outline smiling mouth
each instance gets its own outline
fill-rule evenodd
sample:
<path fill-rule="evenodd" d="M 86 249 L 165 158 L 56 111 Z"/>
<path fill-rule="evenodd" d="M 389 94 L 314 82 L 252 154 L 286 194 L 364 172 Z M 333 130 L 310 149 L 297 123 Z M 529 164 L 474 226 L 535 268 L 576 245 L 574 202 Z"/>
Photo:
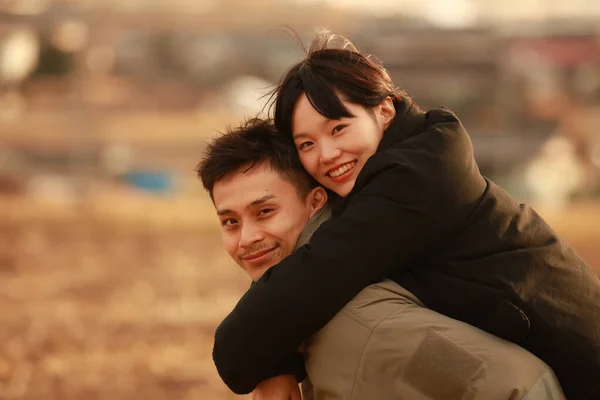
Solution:
<path fill-rule="evenodd" d="M 274 246 L 274 247 L 267 249 L 242 257 L 243 260 L 251 264 L 259 264 L 263 262 L 270 257 L 271 253 L 279 246 Z"/>
<path fill-rule="evenodd" d="M 357 164 L 357 160 L 356 160 L 349 162 L 336 167 L 330 170 L 326 173 L 326 175 L 334 180 L 337 180 L 342 179 L 347 176 L 348 176 L 350 171 L 351 171 L 355 168 Z"/>

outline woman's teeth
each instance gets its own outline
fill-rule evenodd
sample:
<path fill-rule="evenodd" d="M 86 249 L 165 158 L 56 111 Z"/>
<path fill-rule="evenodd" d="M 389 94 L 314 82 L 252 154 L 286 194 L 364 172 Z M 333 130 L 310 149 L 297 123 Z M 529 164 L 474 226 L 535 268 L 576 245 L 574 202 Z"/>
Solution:
<path fill-rule="evenodd" d="M 345 164 L 338 168 L 333 171 L 329 172 L 329 175 L 334 178 L 339 176 L 351 169 L 356 165 L 356 161 L 354 161 L 349 163 Z"/>

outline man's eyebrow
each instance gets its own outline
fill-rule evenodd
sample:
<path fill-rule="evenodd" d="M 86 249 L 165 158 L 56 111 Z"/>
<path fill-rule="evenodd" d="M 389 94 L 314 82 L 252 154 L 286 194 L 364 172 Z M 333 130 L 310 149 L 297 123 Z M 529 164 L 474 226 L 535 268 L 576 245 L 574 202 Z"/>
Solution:
<path fill-rule="evenodd" d="M 252 207 L 265 203 L 265 202 L 274 198 L 276 198 L 276 196 L 274 195 L 266 195 L 261 198 L 256 200 L 249 204 L 246 208 L 248 208 Z"/>
<path fill-rule="evenodd" d="M 274 195 L 266 195 L 256 200 L 255 200 L 246 206 L 246 208 L 249 208 L 257 206 L 262 204 L 269 200 L 276 198 L 276 196 Z M 233 211 L 226 209 L 221 210 L 217 209 L 217 215 L 220 216 L 231 214 L 233 214 Z"/>

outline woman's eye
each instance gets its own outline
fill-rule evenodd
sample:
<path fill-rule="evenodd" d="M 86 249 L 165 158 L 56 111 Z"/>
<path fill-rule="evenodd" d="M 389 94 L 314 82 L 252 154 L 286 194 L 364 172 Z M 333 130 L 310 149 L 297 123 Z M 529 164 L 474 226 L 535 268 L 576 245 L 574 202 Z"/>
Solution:
<path fill-rule="evenodd" d="M 306 142 L 301 143 L 298 147 L 299 150 L 304 150 L 310 147 L 313 143 L 308 141 Z"/>
<path fill-rule="evenodd" d="M 347 125 L 343 124 L 338 124 L 340 125 L 337 125 L 333 128 L 332 133 L 334 134 L 338 133 L 344 129 Z"/>

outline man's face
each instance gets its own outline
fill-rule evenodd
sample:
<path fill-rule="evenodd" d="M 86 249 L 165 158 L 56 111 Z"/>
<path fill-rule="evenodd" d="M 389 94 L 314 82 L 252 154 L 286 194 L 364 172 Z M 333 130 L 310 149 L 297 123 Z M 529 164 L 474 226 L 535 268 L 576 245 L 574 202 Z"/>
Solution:
<path fill-rule="evenodd" d="M 237 172 L 228 175 L 214 185 L 213 192 L 214 203 L 221 223 L 221 235 L 226 250 L 235 261 L 249 274 L 253 281 L 258 280 L 265 271 L 293 252 L 300 234 L 310 218 L 314 208 L 310 201 L 310 194 L 305 200 L 301 199 L 295 186 L 266 165 L 257 165 L 247 171 L 243 167 Z"/>

